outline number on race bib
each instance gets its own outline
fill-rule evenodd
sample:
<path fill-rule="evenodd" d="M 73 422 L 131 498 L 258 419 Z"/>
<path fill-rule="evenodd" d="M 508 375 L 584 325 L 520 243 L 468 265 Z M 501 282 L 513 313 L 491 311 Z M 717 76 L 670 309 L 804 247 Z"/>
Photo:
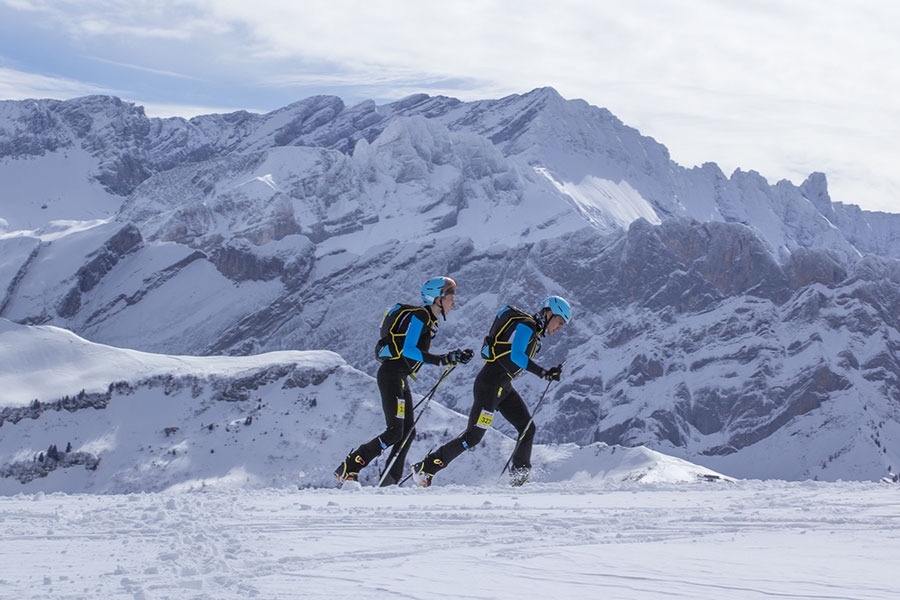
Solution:
<path fill-rule="evenodd" d="M 486 429 L 490 427 L 494 416 L 493 412 L 489 412 L 483 410 L 480 415 L 476 423 L 479 428 Z"/>

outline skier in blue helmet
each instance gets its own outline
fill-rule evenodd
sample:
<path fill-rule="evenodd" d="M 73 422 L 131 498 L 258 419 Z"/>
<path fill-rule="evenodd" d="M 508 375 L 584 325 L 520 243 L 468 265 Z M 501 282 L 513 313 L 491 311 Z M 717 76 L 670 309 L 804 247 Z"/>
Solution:
<path fill-rule="evenodd" d="M 552 315 L 560 317 L 564 323 L 568 323 L 571 319 L 572 311 L 568 302 L 563 298 L 559 296 L 550 296 L 542 302 L 539 309 L 549 309 Z"/>
<path fill-rule="evenodd" d="M 445 319 L 455 305 L 456 282 L 447 276 L 430 278 L 421 288 L 422 305 L 396 304 L 386 312 L 381 325 L 380 337 L 375 349 L 376 357 L 381 363 L 376 376 L 387 428 L 379 435 L 351 451 L 333 473 L 340 483 L 358 481 L 359 471 L 392 446 L 388 461 L 391 465 L 390 471 L 384 475 L 380 485 L 386 486 L 398 483 L 402 477 L 410 440 L 414 439 L 413 424 L 413 404 L 408 378 L 416 373 L 423 363 L 443 366 L 469 363 L 474 354 L 472 350 L 457 349 L 442 355 L 430 354 L 430 344 L 438 329 L 438 315 Z"/>
<path fill-rule="evenodd" d="M 540 349 L 542 338 L 546 335 L 553 335 L 572 319 L 572 311 L 568 302 L 560 296 L 550 296 L 542 302 L 536 314 L 530 314 L 512 306 L 506 306 L 498 312 L 485 339 L 481 354 L 486 363 L 476 377 L 473 388 L 474 401 L 469 416 L 467 428 L 463 433 L 427 455 L 412 467 L 413 480 L 421 487 L 430 487 L 433 476 L 466 450 L 471 450 L 480 442 L 497 411 L 517 429 L 519 441 L 511 458 L 510 484 L 518 487 L 527 481 L 531 468 L 531 456 L 535 427 L 527 406 L 511 383 L 514 378 L 527 371 L 548 381 L 559 381 L 562 369 L 562 364 L 545 370 L 532 359 Z"/>
<path fill-rule="evenodd" d="M 430 279 L 424 283 L 421 289 L 421 295 L 423 306 L 432 306 L 436 304 L 439 306 L 442 318 L 446 319 L 446 314 L 455 304 L 455 293 L 456 285 L 455 281 L 448 277 L 439 276 Z M 445 304 L 449 303 L 449 307 L 445 309 Z"/>

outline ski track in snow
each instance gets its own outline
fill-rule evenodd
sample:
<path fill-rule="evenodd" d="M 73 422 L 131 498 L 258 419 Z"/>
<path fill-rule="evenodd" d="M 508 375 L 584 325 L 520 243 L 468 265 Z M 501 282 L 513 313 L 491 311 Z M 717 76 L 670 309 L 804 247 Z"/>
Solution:
<path fill-rule="evenodd" d="M 900 486 L 856 483 L 797 483 L 749 481 L 732 484 L 585 486 L 570 483 L 530 484 L 523 488 L 457 486 L 346 491 L 334 489 L 214 490 L 124 495 L 35 494 L 0 497 L 0 598 L 66 599 L 383 598 L 608 598 L 621 600 L 654 598 L 813 599 L 826 600 L 895 598 L 897 593 L 896 550 L 900 541 Z"/>

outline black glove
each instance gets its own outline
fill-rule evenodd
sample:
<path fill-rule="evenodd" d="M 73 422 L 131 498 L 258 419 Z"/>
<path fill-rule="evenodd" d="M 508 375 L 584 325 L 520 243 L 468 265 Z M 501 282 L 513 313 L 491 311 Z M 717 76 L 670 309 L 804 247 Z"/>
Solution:
<path fill-rule="evenodd" d="M 459 349 L 456 349 L 449 352 L 441 358 L 441 365 L 455 365 L 461 363 L 466 364 L 471 360 L 475 353 L 470 349 L 463 350 Z"/>
<path fill-rule="evenodd" d="M 461 360 L 461 351 L 457 349 L 458 350 L 453 350 L 444 355 L 441 360 L 441 365 L 454 365 L 458 364 Z"/>
<path fill-rule="evenodd" d="M 559 381 L 562 369 L 562 364 L 550 368 L 546 370 L 543 375 L 543 378 L 549 381 Z"/>
<path fill-rule="evenodd" d="M 441 359 L 441 365 L 456 365 L 460 363 L 466 364 L 471 360 L 474 355 L 473 350 L 469 349 L 463 350 L 459 349 L 455 349 L 444 355 Z"/>

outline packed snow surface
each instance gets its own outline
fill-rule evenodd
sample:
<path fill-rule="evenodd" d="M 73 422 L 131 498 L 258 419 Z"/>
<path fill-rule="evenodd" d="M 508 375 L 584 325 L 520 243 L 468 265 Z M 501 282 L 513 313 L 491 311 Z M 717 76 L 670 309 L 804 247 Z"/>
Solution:
<path fill-rule="evenodd" d="M 692 484 L 592 483 L 531 484 L 517 490 L 504 486 L 408 488 L 227 490 L 213 489 L 129 495 L 36 494 L 0 497 L 0 597 L 22 599 L 200 599 L 259 598 L 269 600 L 311 598 L 498 599 L 502 598 L 719 599 L 896 599 L 896 549 L 900 543 L 900 486 L 874 483 L 697 482 Z"/>

